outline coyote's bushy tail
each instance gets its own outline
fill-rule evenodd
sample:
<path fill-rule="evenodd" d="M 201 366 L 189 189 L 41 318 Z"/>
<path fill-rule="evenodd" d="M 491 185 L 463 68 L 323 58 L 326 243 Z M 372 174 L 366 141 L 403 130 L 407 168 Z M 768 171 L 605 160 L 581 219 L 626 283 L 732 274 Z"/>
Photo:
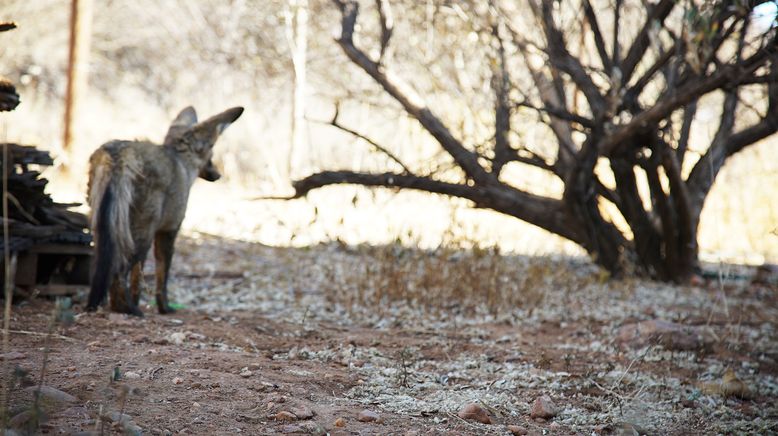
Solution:
<path fill-rule="evenodd" d="M 95 242 L 95 255 L 91 286 L 87 308 L 93 310 L 104 300 L 112 281 L 114 274 L 118 273 L 127 263 L 134 250 L 134 244 L 130 223 L 130 206 L 132 202 L 134 180 L 137 172 L 133 165 L 120 157 L 120 147 L 110 147 L 117 144 L 111 143 L 95 152 L 90 160 L 90 171 L 88 195 L 91 212 L 91 227 Z"/>

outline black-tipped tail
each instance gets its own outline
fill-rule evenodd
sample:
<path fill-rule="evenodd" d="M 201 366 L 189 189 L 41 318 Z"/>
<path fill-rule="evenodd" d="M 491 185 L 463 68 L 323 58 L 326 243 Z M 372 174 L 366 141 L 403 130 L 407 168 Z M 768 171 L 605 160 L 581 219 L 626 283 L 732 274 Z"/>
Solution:
<path fill-rule="evenodd" d="M 105 190 L 97 212 L 96 223 L 94 231 L 96 238 L 94 268 L 92 277 L 91 286 L 86 309 L 91 311 L 96 310 L 105 298 L 108 292 L 114 272 L 114 266 L 116 255 L 116 244 L 111 229 L 109 217 L 113 202 L 115 201 L 112 187 L 110 182 Z"/>

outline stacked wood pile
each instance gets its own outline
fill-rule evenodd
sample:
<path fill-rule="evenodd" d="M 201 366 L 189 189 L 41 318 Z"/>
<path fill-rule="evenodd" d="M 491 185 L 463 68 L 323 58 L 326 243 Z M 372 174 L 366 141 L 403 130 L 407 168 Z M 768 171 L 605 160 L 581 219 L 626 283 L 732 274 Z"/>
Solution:
<path fill-rule="evenodd" d="M 5 253 L 7 244 L 9 253 L 10 277 L 16 291 L 23 293 L 39 292 L 43 294 L 73 294 L 80 285 L 88 284 L 91 252 L 91 237 L 86 216 L 68 209 L 78 204 L 64 204 L 55 202 L 45 191 L 48 181 L 41 176 L 41 169 L 54 163 L 49 153 L 33 147 L 10 143 L 0 143 L 0 173 L 3 177 L 3 187 L 7 202 L 7 214 L 3 210 L 2 219 L 3 227 L 9 230 L 0 237 L 0 250 Z M 0 76 L 0 111 L 14 110 L 19 103 L 19 95 L 11 82 Z M 15 28 L 14 23 L 0 23 L 0 32 Z M 3 256 L 2 282 L 5 287 L 5 256 Z"/>
<path fill-rule="evenodd" d="M 8 80 L 1 76 L 0 77 L 0 111 L 12 111 L 20 102 L 19 96 L 15 89 L 14 85 Z M 11 30 L 16 27 L 15 23 L 9 22 L 0 22 L 0 32 Z"/>
<path fill-rule="evenodd" d="M 71 243 L 89 246 L 91 237 L 87 230 L 88 226 L 87 218 L 82 214 L 67 209 L 78 204 L 68 204 L 56 203 L 45 191 L 48 180 L 42 177 L 40 172 L 32 169 L 31 164 L 39 167 L 52 165 L 53 161 L 48 152 L 39 150 L 33 147 L 5 143 L 1 147 L 8 147 L 9 162 L 7 175 L 8 181 L 8 219 L 10 234 L 10 247 L 13 252 L 23 251 L 44 243 Z M 0 156 L 1 163 L 4 156 Z"/>

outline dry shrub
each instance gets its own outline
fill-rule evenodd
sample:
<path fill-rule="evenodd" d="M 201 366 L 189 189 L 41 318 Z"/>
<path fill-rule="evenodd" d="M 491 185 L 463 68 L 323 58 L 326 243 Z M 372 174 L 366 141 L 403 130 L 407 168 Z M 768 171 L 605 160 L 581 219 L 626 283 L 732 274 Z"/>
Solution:
<path fill-rule="evenodd" d="M 402 303 L 435 311 L 440 310 L 455 313 L 471 314 L 480 309 L 485 309 L 495 316 L 517 308 L 530 311 L 541 304 L 548 290 L 562 288 L 577 289 L 599 279 L 590 267 L 577 274 L 572 259 L 554 259 L 547 257 L 505 255 L 496 247 L 479 247 L 443 246 L 433 250 L 425 250 L 396 243 L 391 245 L 345 247 L 351 255 L 347 262 L 329 266 L 325 270 L 326 294 L 331 301 L 349 307 L 369 307 L 381 312 L 396 303 Z"/>

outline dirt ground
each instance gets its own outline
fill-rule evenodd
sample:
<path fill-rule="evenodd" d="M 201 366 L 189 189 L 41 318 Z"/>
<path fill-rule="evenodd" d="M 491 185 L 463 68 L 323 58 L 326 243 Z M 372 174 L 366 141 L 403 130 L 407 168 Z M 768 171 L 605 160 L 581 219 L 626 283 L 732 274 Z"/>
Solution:
<path fill-rule="evenodd" d="M 176 314 L 162 316 L 146 305 L 144 319 L 102 312 L 85 314 L 76 303 L 72 325 L 57 323 L 48 339 L 46 333 L 56 304 L 41 298 L 14 305 L 7 363 L 14 371 L 10 381 L 11 423 L 19 433 L 39 415 L 29 411 L 45 357 L 46 367 L 40 403 L 45 415 L 36 431 L 46 434 L 301 434 L 364 435 L 491 434 L 771 434 L 778 432 L 778 292 L 774 285 L 755 285 L 737 272 L 719 269 L 720 277 L 701 282 L 695 287 L 677 287 L 652 282 L 608 281 L 583 259 L 479 258 L 486 269 L 469 271 L 503 291 L 484 305 L 477 294 L 457 302 L 451 294 L 440 294 L 441 301 L 423 297 L 427 289 L 437 289 L 428 272 L 411 286 L 414 262 L 402 262 L 412 254 L 402 250 L 350 247 L 334 244 L 302 249 L 280 248 L 194 235 L 179 241 L 171 286 L 172 299 L 183 306 Z M 458 412 L 470 402 L 478 405 L 490 416 L 490 425 L 460 418 Z M 549 419 L 530 417 L 534 401 L 546 395 L 555 406 Z M 450 278 L 474 253 L 447 253 L 439 265 L 451 265 Z M 670 326 L 658 336 L 647 330 L 633 335 L 630 325 L 659 320 Z M 401 292 L 392 291 L 399 281 L 407 280 Z"/>

